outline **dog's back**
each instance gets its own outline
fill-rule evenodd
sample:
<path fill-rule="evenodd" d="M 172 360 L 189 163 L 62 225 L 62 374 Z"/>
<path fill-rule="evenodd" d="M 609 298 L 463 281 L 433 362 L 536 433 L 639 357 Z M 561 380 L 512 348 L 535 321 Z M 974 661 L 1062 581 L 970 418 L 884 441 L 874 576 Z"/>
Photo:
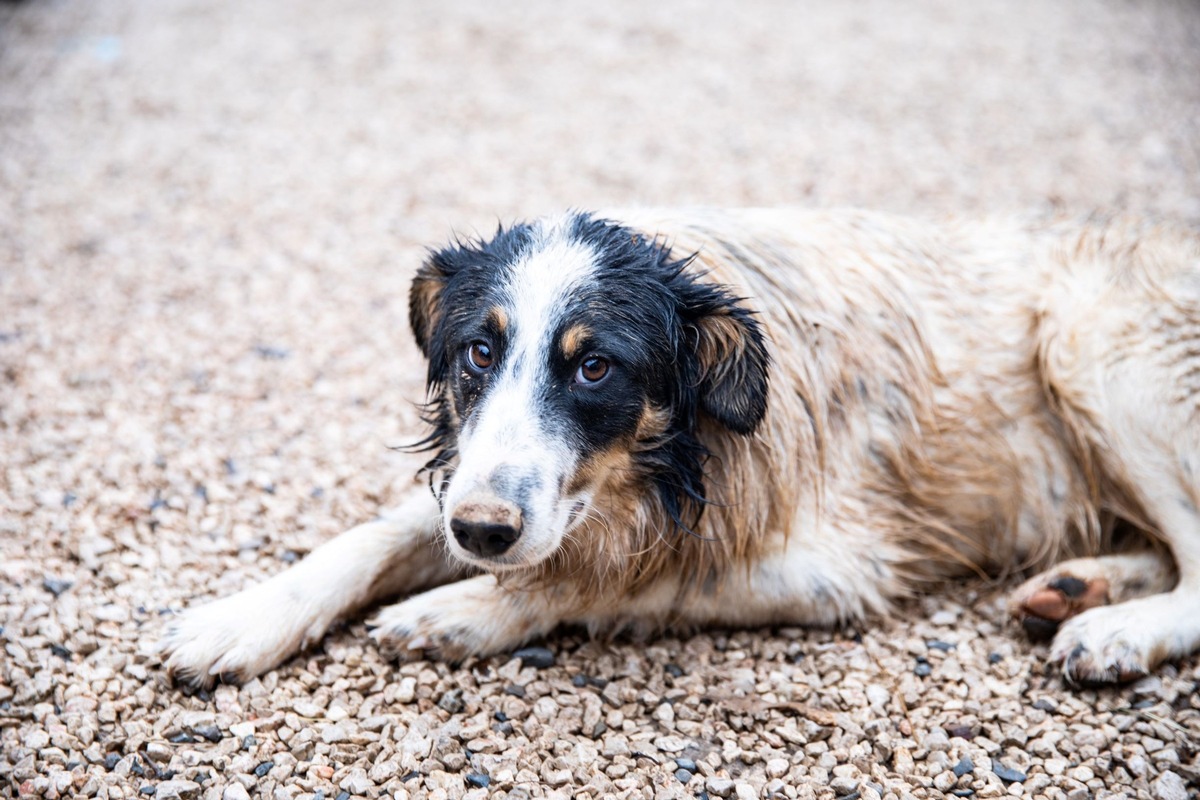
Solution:
<path fill-rule="evenodd" d="M 736 477 L 750 464 L 765 464 L 762 506 L 836 518 L 841 513 L 877 531 L 903 576 L 944 576 L 965 568 L 990 571 L 1097 552 L 1118 516 L 1153 530 L 1123 465 L 1104 462 L 1103 452 L 1111 448 L 1096 419 L 1101 376 L 1116 360 L 1138 365 L 1137 351 L 1161 352 L 1173 340 L 1178 354 L 1169 378 L 1195 407 L 1200 375 L 1194 344 L 1200 298 L 1200 240 L 1191 232 L 1128 219 L 1067 221 L 1007 219 L 929 223 L 858 211 L 751 210 L 695 213 L 632 212 L 619 217 L 636 228 L 665 237 L 675 250 L 698 253 L 696 265 L 746 298 L 765 324 L 775 365 L 760 455 L 749 455 L 746 443 L 718 434 L 730 451 L 717 460 L 715 485 L 738 485 L 733 502 L 743 509 L 755 487 Z M 1173 306 L 1177 317 L 1148 327 L 1138 324 Z M 768 522 L 760 533 L 769 537 L 780 525 Z M 1076 352 L 1089 340 L 1100 352 Z"/>

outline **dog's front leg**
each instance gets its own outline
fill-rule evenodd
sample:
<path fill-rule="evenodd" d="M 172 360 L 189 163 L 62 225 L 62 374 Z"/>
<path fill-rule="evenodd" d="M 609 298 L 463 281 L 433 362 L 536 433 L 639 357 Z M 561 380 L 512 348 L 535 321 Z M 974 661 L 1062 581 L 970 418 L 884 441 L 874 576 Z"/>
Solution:
<path fill-rule="evenodd" d="M 161 645 L 169 671 L 183 681 L 205 686 L 218 676 L 223 680 L 242 681 L 255 677 L 321 638 L 333 621 L 381 598 L 404 591 L 417 591 L 451 580 L 459 570 L 449 562 L 437 538 L 440 526 L 438 505 L 427 491 L 417 490 L 409 500 L 375 521 L 355 527 L 316 549 L 297 565 L 239 593 L 182 613 L 168 628 Z"/>

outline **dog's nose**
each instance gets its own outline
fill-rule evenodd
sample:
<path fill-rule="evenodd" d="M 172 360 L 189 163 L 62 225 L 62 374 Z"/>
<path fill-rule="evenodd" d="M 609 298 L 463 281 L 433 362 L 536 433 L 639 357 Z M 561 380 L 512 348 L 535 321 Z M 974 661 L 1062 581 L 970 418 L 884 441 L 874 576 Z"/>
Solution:
<path fill-rule="evenodd" d="M 456 542 L 469 553 L 484 558 L 497 556 L 509 550 L 521 535 L 523 523 L 523 513 L 518 505 L 487 492 L 476 492 L 468 496 L 453 509 L 449 526 Z"/>
<path fill-rule="evenodd" d="M 454 517 L 449 525 L 458 544 L 468 551 L 480 557 L 493 557 L 506 552 L 519 537 L 521 532 L 518 521 L 517 526 L 503 523 L 470 521 Z"/>

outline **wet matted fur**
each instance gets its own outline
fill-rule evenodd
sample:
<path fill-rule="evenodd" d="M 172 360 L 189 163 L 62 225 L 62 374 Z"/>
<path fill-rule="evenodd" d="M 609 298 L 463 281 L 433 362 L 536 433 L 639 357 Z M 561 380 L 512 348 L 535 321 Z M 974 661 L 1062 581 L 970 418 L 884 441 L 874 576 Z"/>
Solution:
<path fill-rule="evenodd" d="M 191 610 L 173 623 L 164 640 L 170 670 L 189 681 L 258 675 L 322 635 L 332 620 L 393 594 L 412 595 L 374 618 L 376 641 L 401 657 L 459 657 L 503 651 L 566 622 L 604 631 L 704 625 L 827 624 L 888 611 L 892 601 L 959 574 L 1043 569 L 1013 593 L 1012 609 L 1031 632 L 1055 635 L 1052 656 L 1072 680 L 1096 682 L 1128 679 L 1200 646 L 1200 240 L 1195 231 L 1131 219 L 918 221 L 857 211 L 745 210 L 564 215 L 501 229 L 489 240 L 460 242 L 432 253 L 412 284 L 409 321 L 428 363 L 429 485 L 377 521 L 350 530 L 280 575 L 231 597 Z M 1116 530 L 1136 546 L 1115 550 Z"/>

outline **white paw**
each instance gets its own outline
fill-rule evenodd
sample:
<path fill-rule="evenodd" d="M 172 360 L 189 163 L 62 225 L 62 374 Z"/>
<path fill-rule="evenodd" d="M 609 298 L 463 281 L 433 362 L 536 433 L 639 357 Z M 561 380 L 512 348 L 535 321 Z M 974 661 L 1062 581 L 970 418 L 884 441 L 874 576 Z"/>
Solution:
<path fill-rule="evenodd" d="M 368 621 L 372 637 L 389 657 L 407 660 L 426 658 L 456 662 L 473 655 L 487 655 L 513 648 L 553 626 L 554 622 L 528 616 L 530 604 L 521 602 L 521 597 L 501 590 L 492 576 L 485 575 L 442 586 L 381 610 L 376 617 Z"/>
<path fill-rule="evenodd" d="M 1061 663 L 1064 676 L 1072 683 L 1087 686 L 1130 681 L 1144 676 L 1168 654 L 1156 624 L 1140 625 L 1134 602 L 1091 609 L 1063 623 L 1054 639 L 1051 651 L 1051 660 Z"/>
<path fill-rule="evenodd" d="M 281 602 L 261 585 L 234 595 L 187 611 L 171 621 L 159 644 L 169 673 L 180 681 L 199 686 L 209 686 L 215 678 L 224 682 L 241 683 L 263 673 L 320 636 L 328 625 L 327 620 L 313 620 L 287 602 Z"/>

